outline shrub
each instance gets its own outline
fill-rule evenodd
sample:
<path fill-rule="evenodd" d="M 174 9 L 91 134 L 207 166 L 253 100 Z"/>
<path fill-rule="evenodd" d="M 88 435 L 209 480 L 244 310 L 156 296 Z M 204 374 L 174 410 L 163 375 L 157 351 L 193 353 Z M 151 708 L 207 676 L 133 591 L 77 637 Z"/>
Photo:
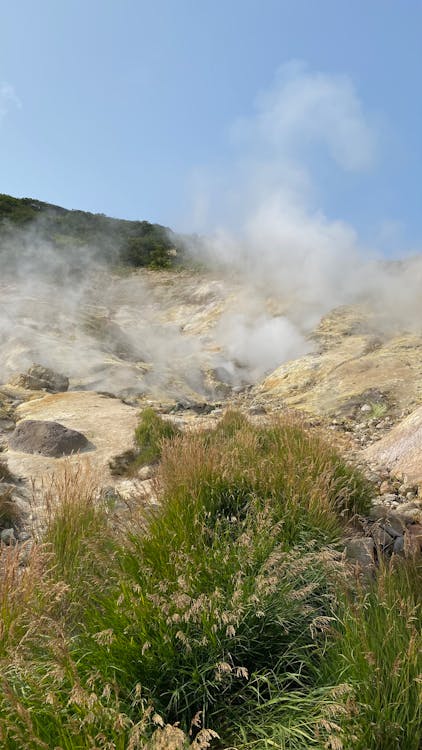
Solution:
<path fill-rule="evenodd" d="M 321 551 L 328 540 L 336 540 L 344 520 L 341 513 L 352 513 L 366 506 L 368 485 L 358 472 L 349 468 L 331 446 L 306 431 L 304 427 L 287 419 L 265 428 L 252 427 L 240 414 L 229 413 L 215 431 L 186 434 L 163 444 L 160 475 L 162 486 L 161 509 L 149 518 L 143 534 L 131 534 L 121 557 L 124 584 L 119 593 L 120 611 L 111 605 L 107 627 L 115 636 L 108 648 L 108 657 L 112 664 L 119 664 L 131 683 L 139 680 L 168 721 L 180 720 L 186 729 L 198 710 L 209 720 L 221 722 L 228 707 L 248 702 L 251 686 L 269 678 L 289 689 L 311 682 L 319 662 L 320 644 L 313 634 L 313 624 L 328 616 L 330 594 L 325 564 L 328 554 Z"/>
<path fill-rule="evenodd" d="M 180 434 L 180 430 L 171 422 L 164 419 L 151 408 L 146 408 L 141 412 L 139 423 L 135 430 L 135 440 L 138 451 L 138 455 L 136 459 L 136 466 L 140 466 L 158 461 L 160 457 L 163 441 L 168 440 Z"/>

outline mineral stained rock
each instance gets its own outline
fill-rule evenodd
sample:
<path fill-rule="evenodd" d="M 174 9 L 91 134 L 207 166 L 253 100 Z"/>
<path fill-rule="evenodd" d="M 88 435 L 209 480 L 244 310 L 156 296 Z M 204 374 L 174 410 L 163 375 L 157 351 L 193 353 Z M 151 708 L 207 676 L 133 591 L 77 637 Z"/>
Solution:
<path fill-rule="evenodd" d="M 69 387 L 69 378 L 50 369 L 34 363 L 27 372 L 17 376 L 13 382 L 13 384 L 29 390 L 42 390 L 53 393 L 66 392 Z"/>

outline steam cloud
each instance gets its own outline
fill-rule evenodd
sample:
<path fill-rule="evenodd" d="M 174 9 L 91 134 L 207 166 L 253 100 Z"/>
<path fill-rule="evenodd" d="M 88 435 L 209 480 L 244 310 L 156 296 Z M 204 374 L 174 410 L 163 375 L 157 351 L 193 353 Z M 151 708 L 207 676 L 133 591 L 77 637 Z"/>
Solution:
<path fill-rule="evenodd" d="M 364 301 L 372 307 L 377 328 L 386 332 L 420 325 L 422 265 L 420 256 L 399 264 L 388 264 L 361 245 L 354 229 L 344 221 L 329 219 L 321 209 L 315 164 L 322 159 L 344 176 L 366 172 L 376 165 L 376 132 L 348 78 L 311 72 L 302 63 L 291 63 L 279 69 L 273 86 L 256 99 L 254 115 L 234 123 L 231 133 L 234 156 L 224 175 L 197 175 L 191 228 L 208 234 L 192 251 L 214 270 L 214 275 L 202 280 L 181 275 L 169 286 L 141 271 L 124 278 L 111 273 L 100 261 L 101 248 L 75 248 L 65 258 L 45 243 L 39 244 L 36 233 L 17 236 L 1 260 L 0 297 L 0 383 L 37 361 L 71 376 L 73 386 L 119 392 L 160 392 L 175 396 L 186 390 L 207 393 L 205 369 L 216 368 L 223 380 L 234 385 L 253 382 L 285 361 L 310 351 L 309 333 L 325 313 L 339 305 Z M 0 119 L 13 92 L 0 86 Z"/>
<path fill-rule="evenodd" d="M 303 63 L 294 62 L 281 67 L 271 88 L 256 99 L 254 115 L 234 123 L 231 133 L 237 156 L 225 175 L 204 176 L 201 182 L 196 174 L 196 194 L 193 214 L 197 230 L 212 223 L 213 215 L 224 216 L 223 224 L 202 244 L 201 251 L 211 265 L 233 271 L 249 290 L 245 298 L 253 301 L 239 309 L 236 316 L 222 320 L 220 326 L 227 350 L 247 361 L 254 377 L 311 347 L 306 337 L 323 315 L 336 306 L 364 302 L 373 312 L 372 326 L 388 335 L 401 328 L 418 329 L 422 307 L 422 259 L 420 255 L 399 263 L 386 263 L 375 250 L 362 246 L 355 230 L 347 222 L 329 219 L 320 207 L 316 163 L 323 158 L 346 179 L 350 173 L 367 173 L 377 162 L 376 129 L 366 114 L 348 77 L 310 72 Z M 269 298 L 285 304 L 276 317 L 268 309 Z"/>

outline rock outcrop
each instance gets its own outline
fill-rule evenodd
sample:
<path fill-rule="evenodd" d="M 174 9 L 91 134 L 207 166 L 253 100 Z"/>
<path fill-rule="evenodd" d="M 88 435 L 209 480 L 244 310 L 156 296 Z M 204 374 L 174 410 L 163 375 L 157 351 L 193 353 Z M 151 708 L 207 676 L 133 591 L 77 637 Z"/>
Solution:
<path fill-rule="evenodd" d="M 255 386 L 251 395 L 255 402 L 270 408 L 279 408 L 280 404 L 299 409 L 314 415 L 359 418 L 362 406 L 367 405 L 376 412 L 382 405 L 387 415 L 392 415 L 395 421 L 415 408 L 422 401 L 422 336 L 414 333 L 394 331 L 383 331 L 374 314 L 362 307 L 354 306 L 337 308 L 323 318 L 310 338 L 314 345 L 314 351 L 302 357 L 284 363 Z"/>
<path fill-rule="evenodd" d="M 13 385 L 30 390 L 41 390 L 53 393 L 66 392 L 69 387 L 69 378 L 50 369 L 34 363 L 27 372 L 19 375 L 13 380 Z"/>
<path fill-rule="evenodd" d="M 89 442 L 85 436 L 80 432 L 76 430 L 70 429 L 55 421 L 26 420 L 19 423 L 10 437 L 9 442 L 9 446 L 16 451 L 33 454 L 34 453 L 57 458 L 79 452 L 89 447 Z"/>
<path fill-rule="evenodd" d="M 395 475 L 406 477 L 406 481 L 416 485 L 422 486 L 422 407 L 419 407 L 400 423 L 395 426 L 388 434 L 365 451 L 365 457 L 371 464 L 388 466 Z"/>

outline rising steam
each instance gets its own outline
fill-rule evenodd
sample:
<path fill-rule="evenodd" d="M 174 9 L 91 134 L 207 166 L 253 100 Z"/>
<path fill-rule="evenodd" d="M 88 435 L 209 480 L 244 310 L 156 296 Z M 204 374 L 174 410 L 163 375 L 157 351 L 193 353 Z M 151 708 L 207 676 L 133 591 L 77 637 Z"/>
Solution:
<path fill-rule="evenodd" d="M 256 99 L 254 114 L 235 123 L 231 131 L 233 158 L 223 175 L 197 173 L 193 216 L 188 229 L 200 231 L 203 237 L 188 250 L 211 269 L 203 278 L 186 272 L 173 277 L 140 271 L 126 276 L 115 275 L 101 260 L 101 247 L 74 248 L 64 256 L 39 238 L 35 227 L 15 238 L 1 258 L 0 301 L 0 383 L 37 362 L 69 375 L 73 386 L 117 392 L 162 393 L 174 396 L 188 392 L 212 395 L 215 383 L 209 373 L 232 385 L 255 382 L 284 361 L 304 354 L 312 348 L 308 336 L 323 315 L 338 305 L 360 302 L 371 305 L 377 329 L 387 332 L 397 327 L 418 327 L 422 308 L 420 255 L 401 264 L 387 264 L 361 244 L 355 230 L 346 222 L 329 218 L 322 209 L 323 193 L 318 182 L 318 165 L 321 160 L 345 180 L 353 173 L 363 175 L 377 165 L 376 132 L 348 78 L 310 72 L 303 64 L 294 63 L 281 67 L 271 88 Z M 12 93 L 0 88 L 0 115 Z"/>

